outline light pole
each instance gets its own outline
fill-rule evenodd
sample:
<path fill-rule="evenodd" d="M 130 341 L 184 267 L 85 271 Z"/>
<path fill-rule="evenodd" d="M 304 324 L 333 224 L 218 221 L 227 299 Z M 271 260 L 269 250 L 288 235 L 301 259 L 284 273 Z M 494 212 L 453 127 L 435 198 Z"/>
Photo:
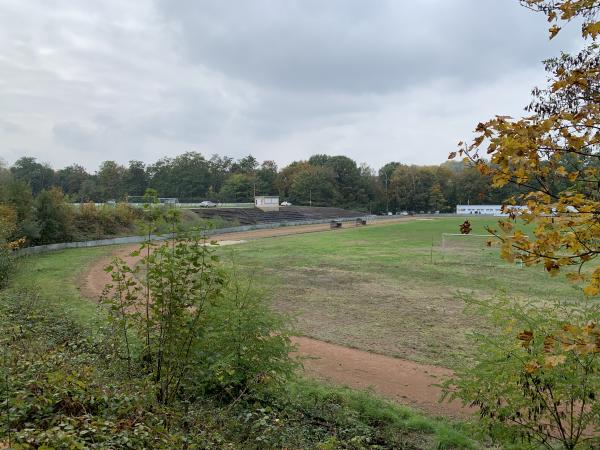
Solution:
<path fill-rule="evenodd" d="M 312 189 L 309 189 L 309 206 L 312 207 Z"/>
<path fill-rule="evenodd" d="M 385 184 L 386 202 L 386 214 L 390 213 L 389 212 L 389 205 L 388 186 L 388 176 L 387 171 L 384 170 L 385 180 Z"/>

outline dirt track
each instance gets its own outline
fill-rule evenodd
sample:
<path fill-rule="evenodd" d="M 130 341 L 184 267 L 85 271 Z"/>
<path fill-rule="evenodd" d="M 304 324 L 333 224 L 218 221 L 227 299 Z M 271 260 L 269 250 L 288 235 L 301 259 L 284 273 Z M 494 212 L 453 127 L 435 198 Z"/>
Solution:
<path fill-rule="evenodd" d="M 294 337 L 293 341 L 298 346 L 298 355 L 302 357 L 305 371 L 309 376 L 336 384 L 346 385 L 353 388 L 364 389 L 368 388 L 379 394 L 396 401 L 422 410 L 430 414 L 457 417 L 464 417 L 471 413 L 471 409 L 462 407 L 459 402 L 439 403 L 440 389 L 432 385 L 453 374 L 449 369 L 428 365 L 345 347 L 305 337 Z M 120 256 L 132 263 L 136 261 L 127 255 L 139 246 L 135 245 L 116 248 L 111 257 L 105 257 L 98 260 L 85 270 L 81 277 L 80 288 L 82 294 L 91 299 L 98 299 L 106 283 L 110 282 L 110 275 L 103 270 L 113 256 Z M 216 240 L 246 240 L 329 230 L 329 224 L 259 230 L 218 235 L 210 238 Z M 405 221 L 411 219 L 405 218 L 397 221 Z"/>

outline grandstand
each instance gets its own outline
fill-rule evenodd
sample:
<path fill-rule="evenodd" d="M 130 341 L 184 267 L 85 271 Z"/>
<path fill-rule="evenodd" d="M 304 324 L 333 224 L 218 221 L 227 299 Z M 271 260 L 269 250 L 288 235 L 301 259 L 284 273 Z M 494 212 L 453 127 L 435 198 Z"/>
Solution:
<path fill-rule="evenodd" d="M 206 218 L 214 218 L 219 217 L 227 221 L 239 223 L 241 225 L 252 225 L 266 223 L 274 223 L 291 222 L 345 218 L 363 217 L 369 214 L 362 212 L 330 207 L 312 207 L 290 206 L 277 211 L 263 211 L 257 208 L 247 208 L 241 209 L 239 208 L 191 209 L 200 216 Z"/>

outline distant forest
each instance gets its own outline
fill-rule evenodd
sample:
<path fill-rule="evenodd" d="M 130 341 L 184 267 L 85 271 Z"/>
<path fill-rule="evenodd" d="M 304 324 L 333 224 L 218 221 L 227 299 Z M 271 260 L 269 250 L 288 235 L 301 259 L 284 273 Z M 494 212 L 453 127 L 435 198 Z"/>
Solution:
<path fill-rule="evenodd" d="M 173 158 L 165 157 L 150 165 L 133 159 L 126 167 L 114 161 L 104 161 L 95 173 L 88 173 L 83 166 L 76 164 L 57 170 L 31 157 L 22 157 L 10 167 L 0 165 L 0 202 L 11 203 L 6 197 L 15 192 L 20 196 L 36 196 L 54 188 L 60 189 L 68 202 L 105 202 L 109 200 L 122 201 L 129 196 L 142 196 L 148 187 L 157 190 L 159 197 L 176 197 L 181 202 L 193 202 L 205 200 L 224 202 L 252 202 L 254 195 L 276 195 L 296 205 L 331 206 L 381 213 L 387 211 L 429 211 L 452 212 L 457 204 L 500 203 L 513 193 L 510 187 L 499 190 L 492 187 L 490 180 L 476 169 L 461 162 L 449 161 L 437 166 L 420 166 L 391 162 L 377 171 L 364 164 L 360 165 L 348 157 L 317 154 L 304 161 L 296 161 L 281 169 L 272 161 L 260 162 L 251 155 L 238 160 L 217 155 L 207 158 L 196 152 L 188 152 Z"/>

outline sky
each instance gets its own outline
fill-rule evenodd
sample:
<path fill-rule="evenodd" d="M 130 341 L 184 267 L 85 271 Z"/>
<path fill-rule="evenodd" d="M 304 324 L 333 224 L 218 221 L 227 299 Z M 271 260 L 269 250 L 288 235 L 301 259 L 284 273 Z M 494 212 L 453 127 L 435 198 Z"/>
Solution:
<path fill-rule="evenodd" d="M 162 0 L 151 1 L 95 0 L 1 0 L 0 5 L 0 158 L 10 165 L 21 156 L 33 156 L 57 169 L 77 162 L 93 172 L 103 160 L 153 162 L 162 157 L 195 150 L 208 157 L 214 153 L 239 158 L 252 153 L 259 161 L 275 160 L 280 167 L 317 153 L 343 154 L 377 169 L 390 160 L 410 164 L 440 164 L 460 141 L 470 139 L 476 124 L 497 114 L 519 116 L 530 98 L 530 89 L 545 82 L 542 60 L 578 48 L 578 29 L 573 25 L 549 42 L 545 18 L 520 6 L 517 0 Z"/>

